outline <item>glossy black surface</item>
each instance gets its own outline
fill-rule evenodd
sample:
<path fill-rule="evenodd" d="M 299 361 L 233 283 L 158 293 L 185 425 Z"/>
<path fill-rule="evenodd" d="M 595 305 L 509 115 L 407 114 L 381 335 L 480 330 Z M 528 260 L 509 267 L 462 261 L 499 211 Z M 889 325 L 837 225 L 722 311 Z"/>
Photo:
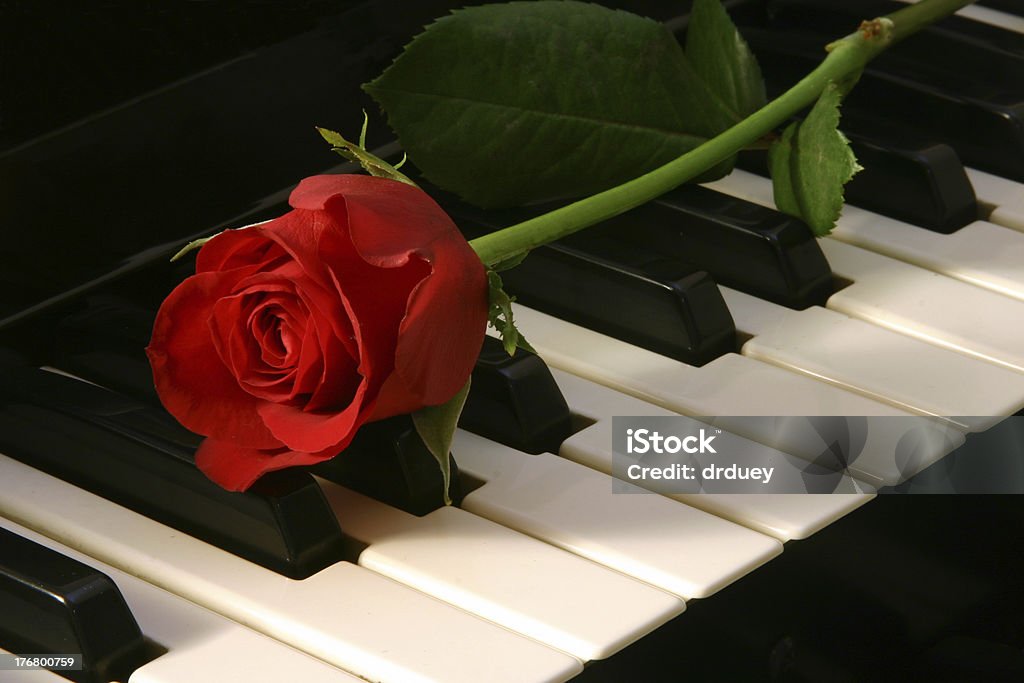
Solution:
<path fill-rule="evenodd" d="M 1005 68 L 1024 55 L 1024 41 L 1019 34 L 1000 27 L 958 16 L 950 16 L 917 32 L 913 41 L 906 41 L 891 48 L 876 63 L 881 64 L 907 57 L 920 57 L 936 65 L 954 64 L 960 72 L 973 74 L 975 69 L 984 70 L 984 64 L 989 62 L 988 77 L 1007 78 L 1012 76 L 1014 70 Z M 831 37 L 851 32 L 864 20 L 890 14 L 906 7 L 907 3 L 894 0 L 768 0 L 764 5 L 764 15 L 770 24 L 778 28 L 796 27 L 817 33 L 828 32 Z M 1018 0 L 1005 0 L 1014 3 Z"/>
<path fill-rule="evenodd" d="M 169 416 L 125 396 L 80 381 L 32 367 L 8 367 L 0 369 L 0 452 L 289 577 L 302 579 L 343 558 L 343 539 L 336 520 L 314 480 L 307 474 L 295 471 L 270 473 L 244 493 L 227 492 L 210 481 L 194 466 L 193 454 L 200 438 L 176 424 Z"/>
<path fill-rule="evenodd" d="M 563 441 L 571 435 L 572 427 L 570 410 L 547 366 L 539 357 L 522 349 L 517 349 L 514 356 L 509 356 L 498 339 L 487 337 L 472 376 L 472 388 L 459 423 L 462 428 L 526 453 L 556 452 Z"/>
<path fill-rule="evenodd" d="M 786 306 L 799 309 L 822 303 L 831 295 L 833 287 L 831 270 L 809 228 L 801 221 L 773 210 L 702 187 L 683 186 L 638 209 L 644 219 L 635 221 L 635 239 L 648 247 L 675 258 L 684 259 L 708 271 L 720 283 Z"/>
<path fill-rule="evenodd" d="M 522 264 L 501 274 L 507 291 L 524 304 L 560 318 L 693 365 L 701 365 L 735 349 L 735 326 L 715 283 L 701 268 L 663 255 L 632 240 L 629 231 L 597 227 L 533 250 Z M 535 214 L 537 210 L 483 212 L 443 196 L 440 200 L 469 239 L 515 223 Z M 632 213 L 612 221 L 628 220 Z"/>
<path fill-rule="evenodd" d="M 855 132 L 871 133 L 864 121 L 878 114 L 879 103 L 885 103 L 886 118 L 920 135 L 926 135 L 953 147 L 965 164 L 1019 181 L 1024 179 L 1024 89 L 1009 90 L 956 71 L 937 71 L 919 60 L 900 59 L 883 68 L 872 63 L 864 71 L 855 89 L 843 103 L 843 128 Z M 784 31 L 745 27 L 741 30 L 757 56 L 770 89 L 774 91 L 790 86 L 816 66 L 822 59 L 821 38 L 801 31 Z"/>
<path fill-rule="evenodd" d="M 978 219 L 979 211 L 974 190 L 956 153 L 950 146 L 918 138 L 904 130 L 894 130 L 880 118 L 870 125 L 871 133 L 846 131 L 853 151 L 862 168 L 844 188 L 844 196 L 850 204 L 944 234 L 950 233 Z M 769 178 L 766 151 L 751 151 L 740 155 L 739 167 Z"/>
<path fill-rule="evenodd" d="M 105 683 L 111 680 L 127 680 L 133 671 L 149 658 L 149 651 L 134 617 L 114 582 L 104 574 L 80 562 L 5 529 L 0 529 L 0 648 L 20 655 L 81 655 L 81 669 L 58 671 L 65 678 L 82 683 Z M 23 675 L 13 671 L 4 671 L 0 677 L 9 676 L 12 681 Z"/>
<path fill-rule="evenodd" d="M 410 417 L 403 415 L 364 425 L 350 445 L 336 457 L 310 468 L 317 475 L 415 515 L 422 516 L 445 505 L 445 493 L 444 480 L 437 461 L 417 433 Z M 450 481 L 448 494 L 454 502 L 460 500 L 462 491 L 459 469 L 454 457 L 449 453 Z M 344 528 L 344 513 L 339 521 Z"/>

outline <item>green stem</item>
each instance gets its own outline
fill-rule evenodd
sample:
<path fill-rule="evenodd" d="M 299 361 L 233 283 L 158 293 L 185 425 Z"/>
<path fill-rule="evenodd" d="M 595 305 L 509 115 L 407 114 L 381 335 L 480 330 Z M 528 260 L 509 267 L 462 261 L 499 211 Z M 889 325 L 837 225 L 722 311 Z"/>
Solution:
<path fill-rule="evenodd" d="M 473 240 L 469 243 L 486 265 L 491 265 L 544 244 L 566 236 L 647 202 L 697 176 L 751 144 L 815 101 L 829 82 L 842 82 L 856 77 L 867 63 L 890 45 L 969 4 L 974 0 L 923 0 L 884 17 L 863 23 L 858 31 L 829 45 L 829 54 L 819 66 L 789 90 L 734 126 L 680 157 L 640 177 L 543 215 Z"/>

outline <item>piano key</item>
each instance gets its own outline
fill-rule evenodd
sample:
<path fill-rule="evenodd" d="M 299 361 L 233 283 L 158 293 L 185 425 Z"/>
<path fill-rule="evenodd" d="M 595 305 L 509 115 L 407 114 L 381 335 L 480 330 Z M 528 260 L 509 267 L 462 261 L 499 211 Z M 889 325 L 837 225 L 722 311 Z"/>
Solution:
<path fill-rule="evenodd" d="M 733 349 L 735 342 L 735 329 L 713 280 L 702 270 L 623 240 L 612 224 L 606 229 L 594 228 L 533 250 L 518 267 L 503 272 L 502 277 L 508 292 L 524 303 L 571 321 L 586 325 L 634 344 L 698 365 Z M 496 214 L 483 212 L 442 197 L 443 206 L 451 212 L 469 238 L 524 220 L 537 213 L 540 209 L 528 209 Z"/>
<path fill-rule="evenodd" d="M 913 38 L 892 46 L 872 61 L 872 70 L 905 74 L 920 72 L 935 74 L 946 72 L 996 86 L 1000 89 L 1019 90 L 1019 74 L 1024 65 L 1024 43 L 1013 33 L 987 25 L 957 17 L 951 17 L 918 31 Z M 858 0 L 770 0 L 768 10 L 772 25 L 780 27 L 795 27 L 825 43 L 869 17 L 880 16 L 901 8 L 896 2 L 866 2 Z"/>
<path fill-rule="evenodd" d="M 0 500 L 0 515 L 7 518 L 317 658 L 368 680 L 401 683 L 414 682 L 477 683 L 481 680 L 512 683 L 565 681 L 583 669 L 579 660 L 512 633 L 349 562 L 336 563 L 303 580 L 291 580 L 190 537 L 6 457 L 0 456 L 0 477 L 5 483 L 5 494 Z"/>
<path fill-rule="evenodd" d="M 806 224 L 787 216 L 772 214 L 701 187 L 684 186 L 663 195 L 652 203 L 611 221 L 602 229 L 617 230 L 633 242 L 654 249 L 671 257 L 689 262 L 711 273 L 719 283 L 737 287 L 766 299 L 795 308 L 801 308 L 821 302 L 832 292 L 832 273 Z M 581 241 L 587 239 L 588 232 L 580 234 Z"/>
<path fill-rule="evenodd" d="M 1024 232 L 1024 185 L 1019 183 L 977 170 L 968 168 L 967 172 L 979 199 L 991 212 L 987 219 L 993 223 Z"/>
<path fill-rule="evenodd" d="M 870 500 L 872 495 L 838 494 L 830 495 L 762 494 L 662 494 L 677 501 L 732 521 L 783 541 L 804 539 Z M 678 414 L 561 371 L 555 371 L 559 384 L 572 399 L 574 410 L 594 423 L 567 439 L 558 452 L 562 457 L 610 475 L 612 468 L 611 441 L 611 417 L 616 415 L 673 416 Z"/>
<path fill-rule="evenodd" d="M 837 239 L 1019 299 L 1024 299 L 1024 234 L 984 221 L 977 221 L 949 235 L 942 236 L 847 204 L 831 236 Z M 774 206 L 770 181 L 738 170 L 727 177 L 707 186 L 770 208 Z"/>
<path fill-rule="evenodd" d="M 938 74 L 917 65 L 901 62 L 899 73 L 893 73 L 869 66 L 864 71 L 856 87 L 843 104 L 844 127 L 856 132 L 863 123 L 857 120 L 861 112 L 870 120 L 877 112 L 876 102 L 886 102 L 886 111 L 897 120 L 913 121 L 913 128 L 953 147 L 965 163 L 1013 179 L 1024 180 L 1024 92 L 1008 92 L 947 70 Z M 751 45 L 773 90 L 791 85 L 821 62 L 821 39 L 792 31 L 786 33 L 746 27 L 742 33 Z"/>
<path fill-rule="evenodd" d="M 863 167 L 843 189 L 847 202 L 896 219 L 945 234 L 952 232 L 979 218 L 979 209 L 973 188 L 957 155 L 949 146 L 926 140 L 915 140 L 904 131 L 886 133 L 885 126 L 872 124 L 872 134 L 845 131 L 859 164 Z M 769 177 L 766 152 L 750 152 L 740 156 L 740 168 L 764 177 Z"/>
<path fill-rule="evenodd" d="M 328 485 L 324 491 L 349 534 L 368 546 L 359 556 L 360 565 L 519 633 L 585 660 L 604 659 L 682 612 L 685 604 L 679 598 L 455 507 L 445 507 L 419 518 L 341 487 Z"/>
<path fill-rule="evenodd" d="M 100 571 L 0 527 L 0 634 L 0 646 L 17 653 L 59 656 L 74 655 L 79 657 L 80 668 L 63 672 L 69 679 L 82 683 L 94 683 L 128 677 L 146 658 L 147 654 L 141 631 L 133 615 L 114 582 Z"/>
<path fill-rule="evenodd" d="M 0 370 L 0 450 L 43 470 L 287 576 L 303 578 L 343 558 L 344 541 L 335 518 L 310 475 L 297 471 L 277 472 L 260 480 L 246 493 L 227 492 L 209 480 L 194 465 L 193 452 L 200 438 L 177 425 L 166 414 L 84 381 L 30 367 Z"/>
<path fill-rule="evenodd" d="M 459 429 L 453 450 L 458 453 L 465 470 L 485 483 L 463 499 L 463 509 L 538 538 L 684 598 L 707 597 L 781 553 L 782 547 L 778 540 L 658 495 L 630 495 L 613 493 L 610 477 L 551 454 L 528 455 Z"/>
<path fill-rule="evenodd" d="M 822 302 L 831 292 L 832 280 L 829 268 L 807 227 L 799 221 L 757 211 L 699 187 L 683 185 L 651 202 L 567 238 L 563 242 L 594 257 L 609 261 L 615 270 L 631 267 L 637 262 L 636 254 L 646 254 L 650 262 L 657 253 L 664 270 L 706 270 L 718 282 L 744 288 L 764 298 L 798 308 Z M 560 317 L 608 333 L 586 320 Z M 665 354 L 692 364 L 702 364 L 679 354 Z M 528 298 L 522 298 L 523 303 L 539 310 Z M 656 346 L 645 344 L 645 348 L 662 353 Z M 718 348 L 718 355 L 732 349 Z M 626 342 L 631 339 L 614 334 Z M 559 311 L 545 311 L 557 316 Z"/>
<path fill-rule="evenodd" d="M 723 287 L 723 293 L 738 321 L 740 329 L 754 336 L 743 345 L 743 355 L 773 363 L 914 412 L 942 417 L 968 430 L 981 431 L 1024 407 L 1024 375 L 1017 372 L 914 339 L 827 309 L 815 307 L 799 311 L 792 311 Z"/>
<path fill-rule="evenodd" d="M 459 421 L 462 428 L 490 439 L 528 453 L 555 451 L 572 430 L 571 417 L 568 407 L 546 365 L 535 355 L 518 348 L 514 356 L 508 355 L 500 341 L 492 337 L 486 337 L 472 376 L 472 388 Z"/>
<path fill-rule="evenodd" d="M 1020 342 L 1024 337 L 1024 303 L 924 269 L 832 239 L 821 239 L 822 248 L 837 274 L 853 283 L 833 295 L 827 303 L 827 308 L 948 348 L 1024 372 L 1024 350 Z"/>
<path fill-rule="evenodd" d="M 8 520 L 0 518 L 0 529 L 6 529 L 108 575 L 120 589 L 157 656 L 134 670 L 125 683 L 180 683 L 185 680 L 195 683 L 219 683 L 225 681 L 245 681 L 249 683 L 277 683 L 282 680 L 300 680 L 304 683 L 354 683 L 360 679 L 235 623 L 188 601 Z M 67 680 L 57 676 L 56 681 Z"/>
<path fill-rule="evenodd" d="M 714 416 L 716 423 L 748 438 L 800 456 L 801 445 L 790 440 L 785 430 L 779 431 L 745 416 L 875 416 L 883 418 L 877 445 L 862 462 L 849 454 L 858 475 L 873 483 L 895 484 L 904 473 L 913 475 L 963 442 L 963 434 L 933 425 L 925 442 L 932 445 L 916 455 L 919 461 L 906 463 L 906 469 L 896 469 L 887 460 L 904 421 L 917 416 L 895 407 L 744 356 L 729 353 L 699 370 L 517 305 L 517 318 L 536 340 L 535 347 L 549 365 L 676 413 L 693 416 Z M 781 527 L 772 526 L 778 536 L 802 537 L 818 518 L 812 511 L 809 521 L 791 520 Z M 792 496 L 798 516 L 800 506 L 821 498 L 830 504 L 829 496 Z M 569 391 L 562 379 L 564 375 L 555 371 L 563 392 Z M 692 504 L 700 505 L 707 496 L 698 496 Z M 580 391 L 575 393 L 572 400 L 582 402 Z"/>
<path fill-rule="evenodd" d="M 994 2 L 988 2 L 969 5 L 958 10 L 956 14 L 964 18 L 1018 33 L 1024 33 L 1024 17 L 1020 13 L 1020 5 L 1014 4 L 1017 0 L 1001 0 L 997 6 Z M 905 3 L 911 0 L 898 0 Z M 988 7 L 982 5 L 993 5 Z"/>
<path fill-rule="evenodd" d="M 351 444 L 335 457 L 311 467 L 309 471 L 327 480 L 356 490 L 399 509 L 415 515 L 425 515 L 445 505 L 445 482 L 437 462 L 416 431 L 411 418 L 406 414 L 362 426 Z M 461 497 L 461 481 L 459 468 L 454 458 L 449 457 L 449 483 L 447 493 L 454 501 Z"/>
<path fill-rule="evenodd" d="M 844 421 L 865 420 L 867 433 L 859 451 L 851 449 L 846 458 L 849 473 L 874 487 L 899 483 L 923 470 L 965 442 L 962 432 L 943 428 L 924 416 L 881 416 L 844 416 Z M 824 527 L 864 501 L 863 497 L 843 494 L 795 496 L 791 495 L 693 494 L 671 493 L 670 497 L 782 539 L 803 538 Z M 593 422 L 566 440 L 559 452 L 563 457 L 606 473 L 612 472 L 612 415 L 670 416 L 678 414 L 560 370 L 553 373 L 578 415 Z M 810 418 L 801 415 L 788 420 L 781 415 L 761 419 L 745 414 L 715 416 L 707 419 L 710 423 L 775 448 L 787 448 L 796 455 L 814 460 L 829 439 L 840 434 L 808 434 Z M 899 442 L 912 430 L 920 435 L 920 449 L 901 463 L 894 454 L 900 449 Z M 818 517 L 808 514 L 811 508 L 791 504 L 804 497 L 818 504 Z"/>

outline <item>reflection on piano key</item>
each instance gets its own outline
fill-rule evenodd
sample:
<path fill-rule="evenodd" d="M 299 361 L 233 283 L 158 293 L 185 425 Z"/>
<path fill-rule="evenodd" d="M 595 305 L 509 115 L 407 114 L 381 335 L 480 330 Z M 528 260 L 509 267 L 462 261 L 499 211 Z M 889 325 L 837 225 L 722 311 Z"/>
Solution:
<path fill-rule="evenodd" d="M 296 680 L 305 683 L 356 683 L 359 679 L 159 588 L 6 519 L 0 518 L 0 529 L 6 529 L 86 564 L 111 577 L 125 597 L 145 636 L 165 653 L 136 669 L 125 683 L 222 683 L 229 680 L 250 683 L 279 683 L 284 680 Z M 40 672 L 19 672 L 17 680 L 33 683 Z M 40 673 L 38 682 L 66 681 L 54 674 L 44 678 Z"/>
<path fill-rule="evenodd" d="M 359 564 L 409 586 L 586 661 L 607 657 L 684 611 L 683 601 L 669 594 L 455 507 L 442 508 L 419 518 L 341 487 L 325 484 L 325 492 L 349 534 L 369 546 L 359 554 Z M 580 502 L 591 508 L 599 506 L 597 500 Z"/>
<path fill-rule="evenodd" d="M 626 495 L 613 493 L 610 477 L 551 454 L 527 455 L 459 430 L 454 447 L 466 471 L 485 483 L 465 497 L 462 508 L 533 536 L 685 598 L 706 597 L 748 573 L 782 551 L 781 544 L 767 536 L 655 494 Z"/>
<path fill-rule="evenodd" d="M 984 221 L 977 221 L 949 235 L 941 235 L 848 205 L 846 205 L 832 237 L 1019 299 L 1024 299 L 1024 234 Z M 771 183 L 766 179 L 737 170 L 728 177 L 710 184 L 711 188 L 769 207 L 773 207 Z"/>
<path fill-rule="evenodd" d="M 5 485 L 0 504 L 0 515 L 28 527 L 338 667 L 368 679 L 392 682 L 478 683 L 484 681 L 516 683 L 565 681 L 583 668 L 579 660 L 516 635 L 353 564 L 341 561 L 302 581 L 290 580 L 0 455 L 0 478 Z"/>

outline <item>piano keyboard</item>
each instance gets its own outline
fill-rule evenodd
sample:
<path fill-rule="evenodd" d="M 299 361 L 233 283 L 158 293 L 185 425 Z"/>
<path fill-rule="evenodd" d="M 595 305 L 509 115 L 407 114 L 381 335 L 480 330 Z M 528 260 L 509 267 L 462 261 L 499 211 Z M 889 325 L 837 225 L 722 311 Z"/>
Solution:
<path fill-rule="evenodd" d="M 793 309 L 734 287 L 719 288 L 740 340 L 731 351 L 687 362 L 642 347 L 608 328 L 518 304 L 515 319 L 545 362 L 572 415 L 573 427 L 557 448 L 536 454 L 460 429 L 453 451 L 466 490 L 458 505 L 416 515 L 321 476 L 314 480 L 347 542 L 339 557 L 298 577 L 207 535 L 202 540 L 138 512 L 138 501 L 103 497 L 33 467 L 21 453 L 0 454 L 0 527 L 109 575 L 120 590 L 155 656 L 131 671 L 126 683 L 180 683 L 184 681 L 452 683 L 624 680 L 615 661 L 641 667 L 643 681 L 717 680 L 686 646 L 675 634 L 721 627 L 708 613 L 729 604 L 742 622 L 727 632 L 738 640 L 719 651 L 760 652 L 763 663 L 721 662 L 728 670 L 771 672 L 772 680 L 834 680 L 851 662 L 822 663 L 815 650 L 800 660 L 781 639 L 769 653 L 756 638 L 772 631 L 772 616 L 734 605 L 777 579 L 773 571 L 836 529 L 847 529 L 876 502 L 872 491 L 954 463 L 956 449 L 998 428 L 999 419 L 1024 410 L 1024 183 L 986 171 L 965 168 L 983 217 L 946 235 L 867 209 L 847 205 L 835 234 L 818 242 L 840 285 L 815 304 Z M 687 415 L 781 452 L 810 459 L 797 436 L 762 416 L 877 416 L 879 427 L 842 475 L 841 493 L 831 495 L 615 494 L 612 487 L 611 418 L 616 415 Z M 739 169 L 707 188 L 758 205 L 772 207 L 769 181 Z M 988 588 L 942 568 L 934 570 L 950 584 L 949 612 L 987 597 Z M 1024 35 L 1024 18 L 977 4 L 960 12 L 965 17 Z M 890 454 L 905 422 L 911 420 L 922 436 L 913 460 L 898 467 Z M 131 386 L 148 381 L 126 356 L 124 385 L 112 373 L 105 383 L 135 400 L 149 400 Z M 0 670 L 0 681 L 65 681 L 54 672 Z M 29 347 L 15 334 L 13 362 L 0 355 L 0 370 L 21 363 Z M 875 580 L 855 601 L 893 596 Z M 0 386 L 0 412 L 25 398 Z M 1007 485 L 1021 491 L 1020 466 L 1011 464 Z M 75 338 L 79 361 L 100 351 Z M 931 632 L 908 617 L 907 639 Z M 665 660 L 635 664 L 640 651 L 645 658 L 656 647 Z M 785 678 L 789 670 L 817 672 L 818 678 Z M 58 370 L 105 385 L 74 366 Z M 166 447 L 165 441 L 142 442 L 138 449 Z M 116 341 L 107 339 L 109 353 L 122 353 Z M 843 585 L 868 586 L 842 575 Z M 816 574 L 814 559 L 803 580 Z"/>

